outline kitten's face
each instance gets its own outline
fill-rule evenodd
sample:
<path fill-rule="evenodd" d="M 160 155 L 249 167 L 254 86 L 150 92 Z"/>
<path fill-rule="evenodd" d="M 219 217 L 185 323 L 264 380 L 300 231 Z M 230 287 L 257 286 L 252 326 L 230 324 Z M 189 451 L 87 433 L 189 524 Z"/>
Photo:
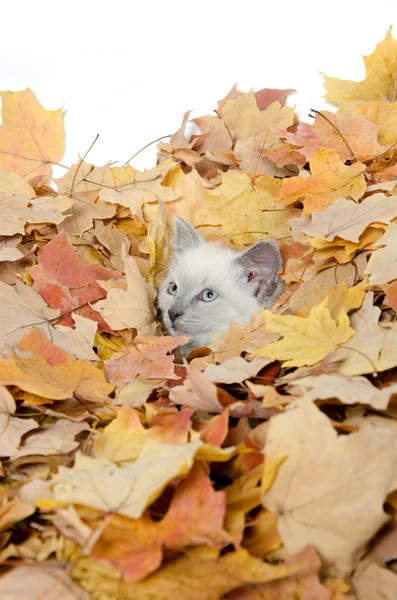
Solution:
<path fill-rule="evenodd" d="M 189 224 L 176 218 L 176 245 L 174 257 L 169 269 L 168 275 L 161 287 L 159 297 L 159 305 L 162 311 L 164 324 L 173 336 L 185 335 L 191 342 L 182 348 L 187 355 L 193 348 L 211 343 L 213 332 L 225 332 L 233 322 L 248 323 L 252 314 L 259 311 L 261 305 L 270 306 L 281 291 L 278 278 L 273 287 L 273 295 L 265 301 L 259 287 L 259 282 L 251 256 L 230 249 L 203 241 Z M 270 251 L 274 251 L 275 246 L 269 243 Z M 277 269 L 281 265 L 277 262 Z"/>

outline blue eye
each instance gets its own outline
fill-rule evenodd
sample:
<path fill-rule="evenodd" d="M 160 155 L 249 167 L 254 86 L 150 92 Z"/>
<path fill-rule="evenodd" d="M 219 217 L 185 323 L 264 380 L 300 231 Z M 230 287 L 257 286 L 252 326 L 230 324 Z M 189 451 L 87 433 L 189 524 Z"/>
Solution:
<path fill-rule="evenodd" d="M 176 283 L 172 282 L 170 282 L 168 286 L 167 291 L 170 295 L 176 295 L 177 291 L 178 288 Z"/>
<path fill-rule="evenodd" d="M 199 296 L 199 299 L 205 302 L 210 302 L 217 298 L 219 296 L 218 295 L 214 290 L 210 289 L 206 289 L 201 292 Z"/>

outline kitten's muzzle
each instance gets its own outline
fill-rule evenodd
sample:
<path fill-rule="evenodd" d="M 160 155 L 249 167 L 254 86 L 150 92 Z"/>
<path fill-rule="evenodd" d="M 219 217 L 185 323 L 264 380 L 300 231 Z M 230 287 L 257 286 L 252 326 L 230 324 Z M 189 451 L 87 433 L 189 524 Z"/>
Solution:
<path fill-rule="evenodd" d="M 168 311 L 168 315 L 170 319 L 171 323 L 175 323 L 174 322 L 178 317 L 183 315 L 183 312 L 178 312 L 177 310 L 173 309 L 169 309 Z"/>

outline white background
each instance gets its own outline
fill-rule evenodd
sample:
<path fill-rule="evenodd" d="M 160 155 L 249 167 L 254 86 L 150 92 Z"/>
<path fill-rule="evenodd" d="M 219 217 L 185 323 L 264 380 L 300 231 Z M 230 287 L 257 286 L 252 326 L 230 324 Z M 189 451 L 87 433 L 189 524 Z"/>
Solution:
<path fill-rule="evenodd" d="M 243 91 L 265 87 L 294 88 L 299 92 L 290 98 L 289 103 L 296 104 L 298 115 L 305 121 L 311 107 L 318 109 L 326 107 L 320 71 L 339 78 L 361 80 L 365 76 L 361 55 L 371 53 L 384 36 L 390 24 L 396 23 L 397 38 L 397 0 L 369 1 L 343 0 L 302 2 L 286 0 L 194 0 L 135 1 L 104 0 L 57 0 L 15 0 L 2 6 L 0 45 L 0 90 L 21 90 L 30 86 L 47 109 L 63 106 L 66 112 L 66 154 L 62 163 L 70 165 L 87 150 L 97 133 L 101 135 L 87 159 L 98 165 L 111 161 L 122 163 L 149 142 L 178 128 L 185 110 L 195 109 L 194 115 L 210 113 L 236 81 Z M 135 158 L 131 164 L 140 170 L 154 165 L 156 150 L 154 145 Z"/>

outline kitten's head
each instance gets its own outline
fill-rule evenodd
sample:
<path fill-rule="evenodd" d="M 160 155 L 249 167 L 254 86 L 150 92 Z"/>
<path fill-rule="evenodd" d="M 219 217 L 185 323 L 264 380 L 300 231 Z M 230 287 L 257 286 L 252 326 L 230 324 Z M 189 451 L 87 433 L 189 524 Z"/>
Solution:
<path fill-rule="evenodd" d="M 283 282 L 277 275 L 282 263 L 277 245 L 271 240 L 260 241 L 243 252 L 205 241 L 190 224 L 180 218 L 175 218 L 176 233 L 174 255 L 166 278 L 161 287 L 159 297 L 159 305 L 163 315 L 164 324 L 172 335 L 186 335 L 191 342 L 183 348 L 186 354 L 199 345 L 211 344 L 212 332 L 225 332 L 232 322 L 247 323 L 252 314 L 259 311 L 261 306 L 270 307 L 283 290 Z"/>

